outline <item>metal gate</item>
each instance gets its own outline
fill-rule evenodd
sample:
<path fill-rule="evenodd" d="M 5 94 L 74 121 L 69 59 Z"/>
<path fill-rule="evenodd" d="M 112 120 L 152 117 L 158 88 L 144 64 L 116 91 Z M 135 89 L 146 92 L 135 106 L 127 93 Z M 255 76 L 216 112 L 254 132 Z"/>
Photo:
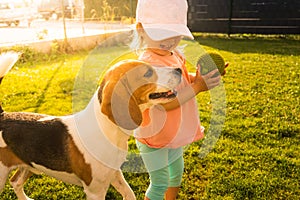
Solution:
<path fill-rule="evenodd" d="M 268 34 L 300 34 L 300 0 L 188 0 L 189 5 L 188 20 L 188 25 L 192 32 L 202 32 L 225 33 L 229 34 L 234 33 L 245 33 Z"/>

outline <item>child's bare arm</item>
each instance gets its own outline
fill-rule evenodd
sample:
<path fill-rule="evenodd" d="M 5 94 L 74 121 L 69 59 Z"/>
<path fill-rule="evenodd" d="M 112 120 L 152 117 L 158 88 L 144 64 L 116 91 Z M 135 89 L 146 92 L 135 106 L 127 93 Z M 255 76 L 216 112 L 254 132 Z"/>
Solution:
<path fill-rule="evenodd" d="M 196 74 L 193 79 L 191 84 L 182 89 L 178 91 L 177 98 L 170 102 L 160 105 L 166 110 L 171 110 L 177 108 L 181 105 L 183 104 L 197 95 L 198 93 L 209 90 L 219 85 L 220 83 L 221 77 L 219 76 L 215 77 L 211 77 L 217 72 L 217 69 L 214 70 L 205 75 L 202 76 L 199 71 L 199 69 L 198 68 Z"/>

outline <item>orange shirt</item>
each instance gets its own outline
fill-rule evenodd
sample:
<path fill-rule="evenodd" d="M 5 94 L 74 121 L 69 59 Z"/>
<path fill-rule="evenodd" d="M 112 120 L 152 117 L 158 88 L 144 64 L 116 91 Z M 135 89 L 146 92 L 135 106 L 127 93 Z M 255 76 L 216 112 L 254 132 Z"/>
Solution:
<path fill-rule="evenodd" d="M 187 145 L 204 137 L 204 128 L 200 124 L 199 115 L 196 100 L 197 99 L 193 98 L 192 99 L 183 104 L 178 108 L 168 111 L 163 111 L 153 107 L 144 111 L 143 114 L 143 120 L 142 124 L 135 132 L 136 139 L 142 143 L 154 148 L 161 148 L 165 147 L 170 148 L 176 148 Z M 177 88 L 177 91 L 186 86 L 188 86 L 191 82 L 188 72 L 185 65 L 185 60 L 180 53 L 176 52 L 168 56 L 161 56 L 150 51 L 146 51 L 138 58 L 141 60 L 156 66 L 168 66 L 176 68 L 181 68 L 183 73 L 182 81 Z"/>

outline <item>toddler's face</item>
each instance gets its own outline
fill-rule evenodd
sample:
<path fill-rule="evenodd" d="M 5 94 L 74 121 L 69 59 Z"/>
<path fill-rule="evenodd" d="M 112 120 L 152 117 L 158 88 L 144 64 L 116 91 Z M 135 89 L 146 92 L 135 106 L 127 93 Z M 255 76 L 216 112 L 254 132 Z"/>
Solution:
<path fill-rule="evenodd" d="M 152 40 L 150 37 L 146 36 L 147 37 L 144 37 L 145 42 L 148 48 L 154 49 L 156 52 L 160 52 L 159 54 L 165 55 L 170 54 L 170 52 L 174 50 L 178 45 L 180 41 L 182 38 L 182 36 L 178 36 L 170 38 L 164 40 L 156 41 Z"/>
<path fill-rule="evenodd" d="M 159 48 L 163 50 L 171 51 L 175 49 L 178 45 L 181 39 L 181 36 L 177 36 L 177 37 L 170 38 L 165 40 L 159 41 L 157 41 L 157 45 L 159 45 Z"/>

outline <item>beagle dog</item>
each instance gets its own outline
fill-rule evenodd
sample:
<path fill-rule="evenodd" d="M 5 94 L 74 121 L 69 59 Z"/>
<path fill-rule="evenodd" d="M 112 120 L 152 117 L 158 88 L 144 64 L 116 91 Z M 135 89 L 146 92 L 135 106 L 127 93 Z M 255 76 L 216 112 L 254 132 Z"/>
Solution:
<path fill-rule="evenodd" d="M 24 193 L 23 186 L 26 180 L 34 173 L 43 173 L 68 183 L 75 184 L 83 187 L 87 200 L 104 200 L 108 188 L 111 183 L 123 197 L 128 200 L 136 199 L 132 190 L 124 178 L 120 168 L 127 156 L 127 142 L 133 130 L 137 128 L 142 122 L 142 111 L 154 105 L 170 101 L 177 97 L 174 88 L 181 82 L 181 70 L 170 67 L 156 67 L 140 61 L 132 60 L 126 60 L 116 64 L 107 71 L 98 89 L 85 109 L 72 115 L 59 117 L 35 113 L 15 112 L 6 112 L 0 107 L 0 192 L 2 191 L 10 172 L 15 169 L 17 170 L 10 180 L 12 186 L 19 200 L 29 200 L 30 198 Z M 18 54 L 11 52 L 0 55 L 0 81 L 18 59 Z"/>

